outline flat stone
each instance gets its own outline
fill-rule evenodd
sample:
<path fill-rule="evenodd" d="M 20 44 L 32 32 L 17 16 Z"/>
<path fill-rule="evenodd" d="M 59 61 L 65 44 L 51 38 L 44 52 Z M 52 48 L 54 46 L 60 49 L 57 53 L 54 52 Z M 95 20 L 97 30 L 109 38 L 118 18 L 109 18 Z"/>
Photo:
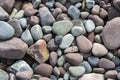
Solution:
<path fill-rule="evenodd" d="M 71 21 L 67 20 L 61 20 L 63 21 L 58 21 L 54 23 L 52 29 L 55 34 L 60 35 L 65 35 L 66 34 L 72 29 L 73 25 Z"/>
<path fill-rule="evenodd" d="M 35 73 L 36 73 L 45 77 L 49 77 L 51 74 L 53 69 L 51 65 L 44 63 L 42 63 L 35 68 Z"/>
<path fill-rule="evenodd" d="M 108 22 L 105 26 L 102 32 L 102 39 L 106 47 L 111 50 L 118 49 L 116 48 L 120 47 L 120 40 L 119 42 L 120 36 L 119 35 L 120 29 L 119 31 L 120 23 L 120 17 L 116 17 L 118 18 L 115 18 Z M 111 36 L 111 34 L 112 34 L 112 35 Z"/>
<path fill-rule="evenodd" d="M 21 39 L 17 38 L 13 38 L 11 39 L 6 41 L 0 42 L 0 56 L 1 58 L 14 59 L 19 59 L 23 58 L 26 52 L 28 47 L 26 43 L 24 43 Z M 5 27 L 5 26 L 4 25 L 4 27 Z M 6 46 L 6 47 L 5 48 L 5 46 Z"/>
<path fill-rule="evenodd" d="M 8 20 L 9 19 L 9 15 L 1 6 L 0 8 L 0 20 Z"/>
<path fill-rule="evenodd" d="M 92 52 L 95 56 L 100 57 L 101 57 L 107 54 L 108 52 L 108 51 L 105 47 L 104 45 L 98 43 L 94 43 L 93 45 Z"/>
<path fill-rule="evenodd" d="M 87 32 L 91 32 L 95 29 L 95 25 L 93 21 L 91 20 L 87 20 L 85 23 L 85 27 L 87 31 Z"/>
<path fill-rule="evenodd" d="M 40 20 L 42 25 L 43 26 L 52 24 L 55 20 L 53 16 L 50 12 L 48 8 L 47 7 L 43 7 L 39 9 Z"/>
<path fill-rule="evenodd" d="M 23 31 L 21 26 L 19 22 L 20 21 L 16 19 L 12 19 L 7 22 L 13 27 L 15 31 L 15 35 L 13 36 L 20 37 L 22 33 L 22 31 Z"/>
<path fill-rule="evenodd" d="M 69 71 L 73 76 L 77 77 L 82 76 L 85 72 L 85 68 L 81 66 L 71 66 L 69 67 Z"/>
<path fill-rule="evenodd" d="M 115 64 L 111 61 L 105 58 L 101 58 L 98 64 L 98 65 L 100 68 L 109 69 L 114 69 L 115 68 Z"/>
<path fill-rule="evenodd" d="M 47 48 L 46 42 L 43 40 L 41 39 L 36 42 L 36 43 L 29 47 L 28 51 L 27 52 L 28 54 L 38 62 L 40 63 L 45 62 L 48 60 L 49 56 L 49 52 Z"/>
<path fill-rule="evenodd" d="M 70 46 L 72 43 L 74 39 L 74 36 L 71 34 L 66 34 L 63 38 L 61 44 L 58 46 L 62 49 L 64 49 Z"/>
<path fill-rule="evenodd" d="M 68 15 L 73 19 L 79 19 L 80 15 L 80 10 L 76 7 L 71 5 L 68 9 Z"/>
<path fill-rule="evenodd" d="M 99 73 L 102 74 L 106 71 L 105 70 L 104 68 L 93 68 L 93 72 L 95 73 Z"/>
<path fill-rule="evenodd" d="M 26 43 L 29 45 L 32 45 L 33 43 L 33 39 L 31 34 L 29 30 L 25 30 L 21 35 L 21 39 Z"/>
<path fill-rule="evenodd" d="M 81 61 L 82 63 L 83 60 L 83 56 L 79 54 L 81 53 L 67 53 L 65 56 L 66 62 L 67 60 L 70 64 L 75 65 L 79 65 Z"/>
<path fill-rule="evenodd" d="M 9 24 L 3 21 L 0 21 L 0 40 L 4 40 L 12 38 L 14 36 L 15 32 L 14 28 Z"/>
<path fill-rule="evenodd" d="M 90 73 L 89 74 L 85 74 L 80 78 L 77 80 L 99 80 L 97 79 L 101 80 L 105 80 L 104 77 L 104 75 L 102 74 Z"/>
<path fill-rule="evenodd" d="M 8 80 L 9 78 L 9 77 L 8 73 L 1 69 L 0 70 L 0 79 L 4 80 Z"/>
<path fill-rule="evenodd" d="M 77 44 L 80 51 L 84 53 L 86 53 L 90 51 L 92 47 L 92 43 L 84 36 L 80 35 L 82 36 L 78 36 L 76 39 Z"/>
<path fill-rule="evenodd" d="M 33 72 L 32 68 L 27 64 L 29 63 L 27 63 L 23 60 L 19 60 L 17 61 L 9 67 L 8 68 L 7 70 L 14 73 L 26 71 L 32 71 Z"/>
<path fill-rule="evenodd" d="M 37 24 L 35 25 L 31 28 L 31 34 L 34 40 L 36 40 L 36 41 L 42 38 L 43 37 L 43 33 L 40 25 Z"/>

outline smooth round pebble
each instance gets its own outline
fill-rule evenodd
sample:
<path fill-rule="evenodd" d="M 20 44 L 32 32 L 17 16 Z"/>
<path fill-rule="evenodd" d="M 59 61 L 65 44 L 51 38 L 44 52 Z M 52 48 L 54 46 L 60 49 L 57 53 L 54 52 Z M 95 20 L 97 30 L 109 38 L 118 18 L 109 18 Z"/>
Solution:
<path fill-rule="evenodd" d="M 83 33 L 84 29 L 83 31 L 83 28 L 78 26 L 79 27 L 76 26 L 72 28 L 71 32 L 73 35 L 74 36 L 78 36 Z"/>
<path fill-rule="evenodd" d="M 91 32 L 95 29 L 95 25 L 93 21 L 91 20 L 87 20 L 85 23 L 85 27 L 87 31 L 87 32 Z"/>
<path fill-rule="evenodd" d="M 89 12 L 82 12 L 80 13 L 81 17 L 81 18 L 85 19 L 86 18 L 89 16 Z"/>
<path fill-rule="evenodd" d="M 89 56 L 91 57 L 88 57 L 88 62 L 93 66 L 97 66 L 99 61 L 99 58 L 93 56 Z"/>
<path fill-rule="evenodd" d="M 43 26 L 42 28 L 43 32 L 48 33 L 50 33 L 52 31 L 52 27 L 50 26 Z"/>
<path fill-rule="evenodd" d="M 63 66 L 65 62 L 65 58 L 66 57 L 63 56 L 59 57 L 57 62 L 58 66 Z"/>
<path fill-rule="evenodd" d="M 26 18 L 23 18 L 19 19 L 20 24 L 24 30 L 27 26 L 27 22 Z"/>
<path fill-rule="evenodd" d="M 59 35 L 55 36 L 55 41 L 58 45 L 59 44 L 62 42 L 63 36 L 62 35 Z"/>

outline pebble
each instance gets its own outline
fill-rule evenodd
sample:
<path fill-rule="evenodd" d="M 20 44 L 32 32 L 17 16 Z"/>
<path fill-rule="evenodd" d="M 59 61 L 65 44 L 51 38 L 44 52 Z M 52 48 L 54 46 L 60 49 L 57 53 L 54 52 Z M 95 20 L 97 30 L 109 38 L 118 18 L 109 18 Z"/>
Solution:
<path fill-rule="evenodd" d="M 87 20 L 85 23 L 85 27 L 87 31 L 87 32 L 91 32 L 95 29 L 95 25 L 93 21 L 91 20 Z"/>
<path fill-rule="evenodd" d="M 18 11 L 14 17 L 15 19 L 19 19 L 23 18 L 24 14 L 24 10 L 20 10 L 19 13 Z"/>
<path fill-rule="evenodd" d="M 9 17 L 9 19 L 15 18 L 14 17 L 17 12 L 18 12 L 16 8 L 13 8 L 13 9 Z"/>
<path fill-rule="evenodd" d="M 21 39 L 26 43 L 29 45 L 32 45 L 34 41 L 33 40 L 32 36 L 29 30 L 25 30 L 21 35 Z"/>
<path fill-rule="evenodd" d="M 79 2 L 75 4 L 75 7 L 80 8 L 82 5 L 83 4 Z"/>
<path fill-rule="evenodd" d="M 23 58 L 25 54 L 27 51 L 28 45 L 21 40 L 22 39 L 16 38 L 12 38 L 12 39 L 2 42 L 0 42 L 0 56 L 1 58 L 14 59 L 19 59 Z M 5 27 L 5 26 L 4 25 L 4 27 Z M 5 46 L 6 46 L 6 47 L 5 48 Z"/>
<path fill-rule="evenodd" d="M 55 75 L 51 75 L 50 78 L 52 80 L 57 80 L 57 77 Z"/>
<path fill-rule="evenodd" d="M 47 42 L 49 42 L 51 40 L 52 36 L 52 34 L 47 34 L 43 36 L 43 39 Z"/>
<path fill-rule="evenodd" d="M 92 9 L 91 13 L 92 11 L 92 14 L 97 15 L 100 13 L 100 6 L 99 5 L 95 5 Z"/>
<path fill-rule="evenodd" d="M 75 65 L 79 65 L 83 60 L 83 56 L 79 53 L 67 53 L 65 56 L 66 62 L 67 60 L 70 64 Z"/>
<path fill-rule="evenodd" d="M 110 70 L 105 73 L 105 78 L 110 78 L 115 79 L 116 78 L 118 73 L 116 73 L 118 72 L 114 70 Z"/>
<path fill-rule="evenodd" d="M 55 6 L 56 8 L 60 8 L 62 11 L 63 12 L 67 12 L 67 8 L 65 6 L 58 2 L 55 2 Z"/>
<path fill-rule="evenodd" d="M 67 14 L 61 13 L 63 14 L 59 14 L 56 19 L 57 21 L 62 20 L 70 20 L 70 19 Z"/>
<path fill-rule="evenodd" d="M 57 44 L 61 44 L 62 40 L 63 40 L 63 36 L 62 35 L 58 35 L 56 36 L 55 37 L 55 41 Z"/>
<path fill-rule="evenodd" d="M 62 10 L 59 8 L 55 8 L 52 14 L 53 14 L 53 15 L 56 19 L 58 15 L 61 14 L 62 14 Z"/>
<path fill-rule="evenodd" d="M 62 50 L 58 48 L 57 50 L 57 54 L 59 58 L 62 54 Z"/>
<path fill-rule="evenodd" d="M 65 4 L 67 0 L 56 0 L 62 4 Z"/>
<path fill-rule="evenodd" d="M 20 72 L 29 71 L 33 72 L 32 68 L 30 67 L 28 63 L 27 63 L 23 60 L 19 60 L 17 61 L 13 64 L 10 66 L 9 66 L 7 70 L 14 73 Z"/>
<path fill-rule="evenodd" d="M 54 6 L 55 0 L 51 0 L 47 2 L 46 1 L 45 5 L 50 8 L 52 8 Z"/>
<path fill-rule="evenodd" d="M 100 8 L 100 13 L 99 14 L 102 19 L 106 18 L 108 16 L 108 12 L 105 10 L 106 9 Z"/>
<path fill-rule="evenodd" d="M 59 48 L 64 49 L 70 46 L 72 43 L 74 39 L 74 36 L 71 34 L 66 34 L 63 38 L 60 45 L 59 44 Z"/>
<path fill-rule="evenodd" d="M 77 77 L 82 76 L 85 72 L 85 68 L 81 66 L 71 66 L 69 67 L 69 71 L 73 76 Z"/>
<path fill-rule="evenodd" d="M 96 57 L 101 57 L 107 54 L 108 52 L 108 51 L 105 47 L 104 45 L 98 43 L 94 43 L 93 46 L 92 51 L 93 55 L 98 56 Z"/>
<path fill-rule="evenodd" d="M 78 48 L 82 53 L 86 53 L 90 51 L 92 48 L 92 44 L 85 36 L 81 35 L 82 36 L 78 36 L 76 39 L 76 43 L 77 41 Z"/>
<path fill-rule="evenodd" d="M 33 8 L 38 8 L 40 3 L 41 3 L 41 0 L 32 0 Z"/>
<path fill-rule="evenodd" d="M 69 78 L 70 76 L 68 72 L 66 72 L 63 77 L 63 80 L 69 80 Z"/>
<path fill-rule="evenodd" d="M 35 73 L 36 73 L 45 77 L 49 77 L 51 75 L 53 68 L 51 65 L 44 63 L 42 63 L 35 68 Z"/>
<path fill-rule="evenodd" d="M 3 20 L 8 20 L 9 19 L 9 15 L 1 6 L 0 8 L 0 18 L 1 22 Z"/>
<path fill-rule="evenodd" d="M 95 4 L 95 1 L 93 0 L 86 0 L 86 7 L 89 9 L 93 8 Z"/>
<path fill-rule="evenodd" d="M 31 46 L 29 48 L 27 52 L 27 54 L 28 54 L 37 61 L 37 62 L 42 63 L 47 61 L 49 57 L 49 52 L 47 48 L 47 44 L 46 44 L 45 40 L 39 39 L 41 40 L 39 40 Z"/>
<path fill-rule="evenodd" d="M 72 46 L 67 48 L 64 50 L 64 53 L 71 53 L 78 52 L 78 47 L 76 46 Z"/>
<path fill-rule="evenodd" d="M 102 74 L 106 71 L 105 70 L 104 68 L 93 68 L 93 72 L 95 73 L 99 73 Z"/>
<path fill-rule="evenodd" d="M 95 25 L 98 26 L 104 26 L 104 21 L 97 15 L 89 15 L 88 18 L 94 21 Z"/>
<path fill-rule="evenodd" d="M 28 17 L 30 17 L 36 14 L 38 11 L 37 9 L 29 8 L 28 8 L 24 10 L 24 15 Z"/>
<path fill-rule="evenodd" d="M 86 18 L 89 16 L 89 12 L 80 12 L 81 18 L 85 19 Z"/>
<path fill-rule="evenodd" d="M 71 32 L 73 35 L 74 36 L 78 36 L 82 34 L 83 32 L 83 28 L 78 26 L 74 26 L 71 31 Z"/>
<path fill-rule="evenodd" d="M 113 4 L 118 11 L 120 12 L 120 4 L 119 6 L 120 1 L 119 0 L 115 0 L 114 2 L 113 0 Z"/>
<path fill-rule="evenodd" d="M 20 19 L 19 20 L 20 24 L 23 29 L 27 28 L 27 22 L 26 18 L 22 18 Z"/>
<path fill-rule="evenodd" d="M 51 80 L 47 77 L 42 77 L 37 80 Z"/>
<path fill-rule="evenodd" d="M 77 80 L 99 80 L 97 79 L 101 80 L 104 80 L 104 75 L 102 74 L 90 73 L 89 74 L 85 74 Z"/>
<path fill-rule="evenodd" d="M 100 35 L 96 35 L 94 40 L 95 40 L 96 43 L 102 43 L 101 36 Z"/>
<path fill-rule="evenodd" d="M 60 35 L 65 35 L 66 34 L 72 29 L 73 25 L 71 21 L 67 20 L 64 20 L 60 21 L 56 21 L 53 25 L 52 29 L 55 34 Z"/>
<path fill-rule="evenodd" d="M 93 43 L 95 42 L 94 37 L 95 39 L 95 34 L 96 33 L 92 32 L 90 33 L 89 33 L 87 38 Z"/>
<path fill-rule="evenodd" d="M 15 74 L 11 73 L 9 73 L 9 80 L 15 80 L 16 78 Z M 7 78 L 7 80 L 8 80 L 8 79 Z"/>
<path fill-rule="evenodd" d="M 63 66 L 65 62 L 65 56 L 62 56 L 58 58 L 57 63 L 58 66 Z"/>
<path fill-rule="evenodd" d="M 53 69 L 54 76 L 55 74 L 58 78 L 60 76 L 60 72 L 58 68 L 55 66 Z"/>
<path fill-rule="evenodd" d="M 31 31 L 31 34 L 34 40 L 36 40 L 36 41 L 42 38 L 43 37 L 43 33 L 40 25 L 37 24 L 33 26 L 30 31 Z"/>
<path fill-rule="evenodd" d="M 50 33 L 52 31 L 52 27 L 50 26 L 43 26 L 42 28 L 43 32 L 48 33 Z"/>
<path fill-rule="evenodd" d="M 114 65 L 119 65 L 120 63 L 120 59 L 116 56 L 114 56 L 111 60 L 116 64 Z"/>
<path fill-rule="evenodd" d="M 15 32 L 14 36 L 16 37 L 20 37 L 23 31 L 21 26 L 19 22 L 20 21 L 16 19 L 12 19 L 7 22 L 14 28 Z"/>
<path fill-rule="evenodd" d="M 99 58 L 93 56 L 89 56 L 91 57 L 88 57 L 88 62 L 91 64 L 89 65 L 96 66 L 97 66 L 99 61 Z"/>
<path fill-rule="evenodd" d="M 101 58 L 98 64 L 98 65 L 100 68 L 109 69 L 114 69 L 115 67 L 115 65 L 112 61 L 105 58 Z"/>
<path fill-rule="evenodd" d="M 38 17 L 36 16 L 31 16 L 29 22 L 29 24 L 34 25 L 39 24 L 39 22 L 40 22 Z"/>
<path fill-rule="evenodd" d="M 120 45 L 119 38 L 120 40 L 119 34 L 120 30 L 119 32 L 120 21 L 120 17 L 116 17 L 118 18 L 115 18 L 108 22 L 105 26 L 102 32 L 102 39 L 106 47 L 111 50 L 117 49 Z M 111 34 L 113 35 L 110 35 Z"/>
<path fill-rule="evenodd" d="M 1 69 L 0 70 L 0 79 L 3 80 L 8 80 L 9 78 L 8 73 Z"/>
<path fill-rule="evenodd" d="M 52 24 L 55 20 L 53 16 L 50 12 L 48 8 L 47 7 L 43 7 L 39 9 L 39 13 L 40 17 L 41 25 L 44 26 Z"/>
<path fill-rule="evenodd" d="M 0 22 L 0 40 L 6 40 L 12 38 L 14 36 L 15 32 L 14 28 L 9 24 L 7 22 L 1 21 Z"/>
<path fill-rule="evenodd" d="M 68 9 L 68 15 L 73 19 L 79 19 L 80 15 L 80 10 L 76 7 L 71 5 Z"/>
<path fill-rule="evenodd" d="M 97 26 L 94 31 L 96 32 L 94 33 L 99 33 L 103 30 L 103 26 Z"/>
<path fill-rule="evenodd" d="M 92 72 L 92 68 L 90 64 L 86 61 L 84 61 L 80 63 L 80 66 L 83 66 L 85 68 L 85 72 L 88 73 Z"/>
<path fill-rule="evenodd" d="M 47 46 L 50 51 L 56 51 L 58 49 L 58 45 L 55 43 L 55 39 L 51 39 L 48 43 Z"/>
<path fill-rule="evenodd" d="M 57 58 L 57 53 L 55 52 L 51 52 L 50 54 L 49 61 L 52 66 L 55 66 L 57 62 L 58 56 Z"/>
<path fill-rule="evenodd" d="M 61 75 L 63 76 L 65 73 L 66 72 L 64 68 L 62 67 L 58 67 L 59 70 Z"/>

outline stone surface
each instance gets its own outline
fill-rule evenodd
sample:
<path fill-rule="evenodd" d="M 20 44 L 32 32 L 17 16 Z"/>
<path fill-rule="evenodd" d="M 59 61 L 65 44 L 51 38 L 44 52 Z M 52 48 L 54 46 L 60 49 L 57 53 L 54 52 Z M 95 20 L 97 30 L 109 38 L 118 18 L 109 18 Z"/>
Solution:
<path fill-rule="evenodd" d="M 111 61 L 105 58 L 101 58 L 98 64 L 98 65 L 100 68 L 109 69 L 114 69 L 115 68 L 115 64 Z"/>
<path fill-rule="evenodd" d="M 55 43 L 55 39 L 51 39 L 48 43 L 47 46 L 50 51 L 56 51 L 58 49 L 58 45 Z"/>
<path fill-rule="evenodd" d="M 87 32 L 91 32 L 95 29 L 95 25 L 93 21 L 91 20 L 87 20 L 85 23 L 85 27 L 87 31 Z"/>
<path fill-rule="evenodd" d="M 36 40 L 36 41 L 42 38 L 43 37 L 43 33 L 40 25 L 37 24 L 35 25 L 31 28 L 31 34 L 34 40 Z"/>
<path fill-rule="evenodd" d="M 117 71 L 113 70 L 110 70 L 105 73 L 105 78 L 110 78 L 115 79 L 117 76 Z"/>
<path fill-rule="evenodd" d="M 91 57 L 88 57 L 88 62 L 93 66 L 97 66 L 99 61 L 99 58 L 93 56 L 89 56 Z"/>
<path fill-rule="evenodd" d="M 67 8 L 65 6 L 58 2 L 55 2 L 55 7 L 57 8 L 59 8 L 63 11 L 61 12 L 66 12 L 67 10 Z"/>
<path fill-rule="evenodd" d="M 81 66 L 71 66 L 69 67 L 69 71 L 73 76 L 77 77 L 82 76 L 85 72 L 85 68 Z"/>
<path fill-rule="evenodd" d="M 82 34 L 84 30 L 83 29 L 83 28 L 78 26 L 74 26 L 71 31 L 71 32 L 74 36 L 78 36 Z"/>
<path fill-rule="evenodd" d="M 47 34 L 43 36 L 43 39 L 47 42 L 49 42 L 51 40 L 52 36 L 52 34 Z"/>
<path fill-rule="evenodd" d="M 58 58 L 57 63 L 58 66 L 63 66 L 65 62 L 65 56 L 62 56 Z"/>
<path fill-rule="evenodd" d="M 58 78 L 60 76 L 60 72 L 58 68 L 55 66 L 53 70 L 53 74 L 57 76 Z"/>
<path fill-rule="evenodd" d="M 26 18 L 23 18 L 19 19 L 19 22 L 21 26 L 23 29 L 27 28 L 27 22 Z"/>
<path fill-rule="evenodd" d="M 30 67 L 28 63 L 27 63 L 23 60 L 19 60 L 17 61 L 9 67 L 8 68 L 7 70 L 14 73 L 27 71 L 32 71 L 33 72 L 32 68 Z"/>
<path fill-rule="evenodd" d="M 103 68 L 93 68 L 93 72 L 102 74 L 105 73 L 105 69 Z"/>
<path fill-rule="evenodd" d="M 50 33 L 52 31 L 52 27 L 50 26 L 43 26 L 42 28 L 43 32 L 48 33 Z"/>
<path fill-rule="evenodd" d="M 9 15 L 1 6 L 0 8 L 0 20 L 8 20 L 9 19 Z"/>
<path fill-rule="evenodd" d="M 42 77 L 40 78 L 38 79 L 40 80 L 51 80 L 47 77 Z"/>
<path fill-rule="evenodd" d="M 61 20 L 63 21 L 58 21 L 54 23 L 52 29 L 55 34 L 60 35 L 65 35 L 66 34 L 72 29 L 73 25 L 71 21 L 67 20 Z"/>
<path fill-rule="evenodd" d="M 120 0 L 114 0 L 113 3 L 113 4 L 118 11 L 120 12 Z"/>
<path fill-rule="evenodd" d="M 80 51 L 84 53 L 86 53 L 90 51 L 92 47 L 92 43 L 84 36 L 80 35 L 82 36 L 78 36 L 76 39 L 77 44 Z"/>
<path fill-rule="evenodd" d="M 8 80 L 9 78 L 8 73 L 1 69 L 0 70 L 0 79 L 3 80 Z"/>
<path fill-rule="evenodd" d="M 59 48 L 64 49 L 70 46 L 72 43 L 74 39 L 74 36 L 71 34 L 66 34 L 63 38 L 60 45 L 59 44 Z"/>
<path fill-rule="evenodd" d="M 74 6 L 71 5 L 68 9 L 68 15 L 73 19 L 79 19 L 80 15 L 80 10 Z"/>
<path fill-rule="evenodd" d="M 0 22 L 0 40 L 4 40 L 12 38 L 14 36 L 15 32 L 14 28 L 9 24 L 7 22 L 1 21 Z"/>
<path fill-rule="evenodd" d="M 102 39 L 106 47 L 111 50 L 118 49 L 116 48 L 120 47 L 120 42 L 119 41 L 120 37 L 119 34 L 120 30 L 119 32 L 120 22 L 120 17 L 116 17 L 118 18 L 115 18 L 108 22 L 105 26 L 102 32 Z M 111 34 L 112 34 L 112 35 L 111 36 Z"/>
<path fill-rule="evenodd" d="M 80 53 L 69 53 L 65 55 L 66 62 L 67 60 L 70 64 L 75 65 L 79 65 L 81 61 L 82 62 L 83 61 L 83 57 L 84 56 L 80 55 Z"/>
<path fill-rule="evenodd" d="M 100 6 L 99 5 L 95 5 L 92 9 L 92 14 L 97 15 L 99 14 L 100 10 Z"/>
<path fill-rule="evenodd" d="M 78 47 L 76 46 L 72 46 L 67 48 L 64 50 L 64 53 L 71 53 L 78 52 Z"/>
<path fill-rule="evenodd" d="M 54 18 L 47 7 L 43 7 L 39 9 L 40 20 L 42 25 L 43 26 L 52 24 L 55 20 Z"/>
<path fill-rule="evenodd" d="M 102 8 L 101 7 L 100 12 L 99 14 L 102 19 L 106 18 L 108 16 L 108 12 L 104 9 Z"/>
<path fill-rule="evenodd" d="M 58 56 L 57 58 L 57 53 L 55 52 L 51 52 L 50 54 L 49 61 L 52 66 L 55 66 L 57 62 Z"/>
<path fill-rule="evenodd" d="M 33 39 L 31 34 L 29 30 L 25 30 L 21 35 L 21 39 L 26 43 L 29 45 L 32 45 L 33 43 Z"/>
<path fill-rule="evenodd" d="M 35 68 L 35 73 L 36 73 L 45 77 L 49 77 L 51 74 L 53 69 L 51 65 L 44 63 L 42 63 Z"/>
<path fill-rule="evenodd" d="M 29 8 L 28 8 L 24 10 L 24 15 L 29 17 L 36 14 L 38 11 L 37 9 Z"/>
<path fill-rule="evenodd" d="M 40 63 L 45 62 L 48 60 L 49 56 L 49 52 L 47 48 L 46 42 L 43 40 L 41 39 L 36 42 L 36 43 L 29 47 L 28 51 L 27 52 L 28 54 L 38 62 Z"/>
<path fill-rule="evenodd" d="M 86 7 L 89 9 L 93 8 L 95 4 L 95 1 L 93 0 L 86 0 Z"/>
<path fill-rule="evenodd" d="M 11 39 L 6 41 L 0 42 L 0 57 L 10 59 L 19 59 L 23 58 L 26 52 L 28 47 L 27 44 L 24 43 L 21 39 L 17 38 L 13 38 Z M 5 27 L 5 26 L 4 25 L 4 27 Z"/>
<path fill-rule="evenodd" d="M 24 15 L 24 10 L 21 10 L 15 14 L 14 18 L 17 19 L 21 19 Z"/>
<path fill-rule="evenodd" d="M 82 12 L 80 13 L 81 17 L 81 18 L 85 19 L 86 18 L 89 16 L 89 12 Z"/>
<path fill-rule="evenodd" d="M 99 80 L 97 79 L 101 80 L 105 80 L 104 77 L 104 75 L 102 74 L 90 73 L 89 74 L 85 74 L 80 78 L 78 79 L 81 80 Z"/>
<path fill-rule="evenodd" d="M 18 20 L 16 19 L 12 19 L 7 22 L 13 27 L 15 31 L 15 35 L 13 36 L 20 37 L 22 33 L 22 31 L 23 31 L 21 26 Z"/>
<path fill-rule="evenodd" d="M 100 57 L 101 57 L 107 54 L 108 52 L 108 51 L 104 46 L 104 45 L 98 43 L 94 43 L 93 45 L 92 52 L 95 56 Z"/>
<path fill-rule="evenodd" d="M 39 23 L 40 21 L 38 17 L 36 16 L 31 16 L 30 19 L 29 23 L 32 25 L 40 24 Z"/>

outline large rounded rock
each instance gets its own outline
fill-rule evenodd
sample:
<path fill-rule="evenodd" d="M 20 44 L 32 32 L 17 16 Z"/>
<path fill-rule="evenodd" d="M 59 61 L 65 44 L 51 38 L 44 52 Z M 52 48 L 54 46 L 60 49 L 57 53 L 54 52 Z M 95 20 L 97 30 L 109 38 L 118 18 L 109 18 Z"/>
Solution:
<path fill-rule="evenodd" d="M 15 31 L 13 27 L 9 24 L 3 21 L 0 21 L 0 40 L 4 40 L 12 38 L 15 33 Z"/>
<path fill-rule="evenodd" d="M 0 57 L 10 59 L 19 59 L 23 58 L 26 52 L 28 47 L 26 43 L 24 43 L 21 39 L 17 38 L 13 38 L 13 39 L 6 41 L 0 42 Z M 5 27 L 5 26 L 4 25 L 4 27 Z"/>
<path fill-rule="evenodd" d="M 115 18 L 108 22 L 105 26 L 102 32 L 102 38 L 105 45 L 108 49 L 113 50 L 118 48 L 119 46 L 120 48 L 120 28 L 119 30 L 120 26 L 120 17 L 116 17 L 118 18 Z"/>
<path fill-rule="evenodd" d="M 92 47 L 92 45 L 91 41 L 89 41 L 86 37 L 81 35 L 82 36 L 78 36 L 76 39 L 77 44 L 80 51 L 84 53 L 86 53 L 90 51 Z"/>
<path fill-rule="evenodd" d="M 72 29 L 73 25 L 71 21 L 67 20 L 61 20 L 63 21 L 58 21 L 54 23 L 52 29 L 53 27 L 53 32 L 58 35 L 65 35 L 66 34 Z"/>

